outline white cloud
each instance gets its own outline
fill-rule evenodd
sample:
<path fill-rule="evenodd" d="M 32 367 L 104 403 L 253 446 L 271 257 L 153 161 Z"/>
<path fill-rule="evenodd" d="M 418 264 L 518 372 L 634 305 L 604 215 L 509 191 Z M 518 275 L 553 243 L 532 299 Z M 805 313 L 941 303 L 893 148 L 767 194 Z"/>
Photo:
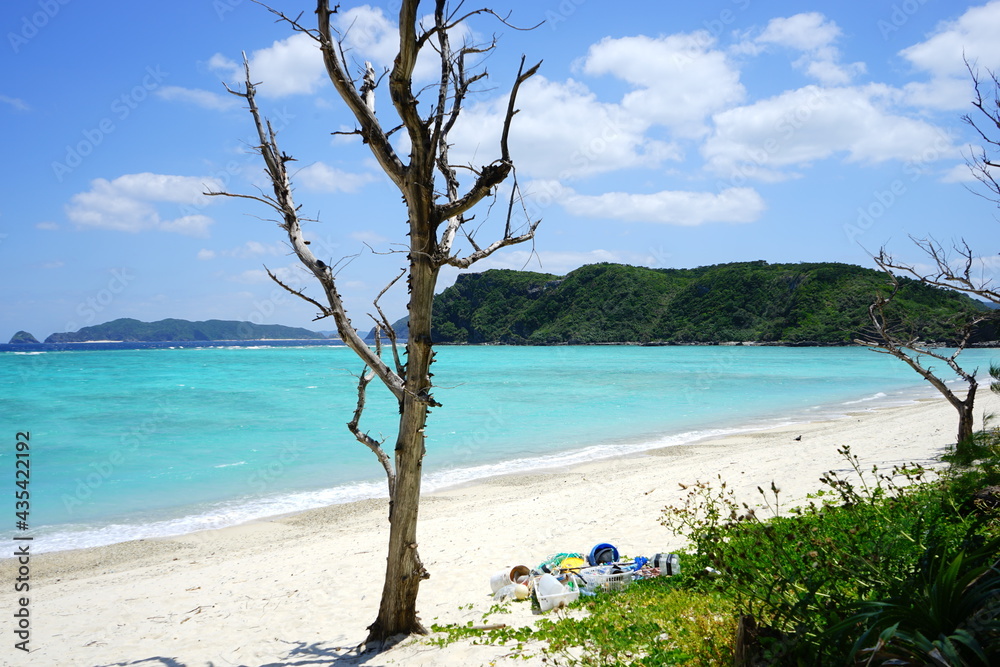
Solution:
<path fill-rule="evenodd" d="M 250 71 L 253 82 L 259 83 L 258 94 L 263 97 L 280 97 L 293 94 L 312 93 L 327 79 L 320 50 L 315 40 L 302 32 L 282 40 L 276 41 L 269 47 L 254 51 L 249 57 Z M 230 87 L 240 84 L 244 78 L 243 66 L 220 54 L 216 54 L 208 62 L 209 67 L 225 78 Z"/>
<path fill-rule="evenodd" d="M 959 164 L 954 166 L 945 173 L 941 180 L 948 183 L 970 183 L 977 182 L 975 176 L 968 164 Z"/>
<path fill-rule="evenodd" d="M 628 115 L 646 122 L 669 127 L 677 136 L 696 137 L 706 133 L 705 119 L 711 114 L 743 99 L 746 93 L 739 79 L 739 73 L 724 52 L 713 49 L 716 41 L 706 31 L 687 34 L 678 34 L 656 38 L 641 36 L 605 39 L 591 46 L 583 63 L 583 71 L 590 75 L 610 74 L 631 84 L 635 88 L 622 98 L 621 107 Z"/>
<path fill-rule="evenodd" d="M 564 83 L 551 81 L 537 74 L 521 87 L 517 103 L 520 112 L 513 119 L 510 134 L 511 154 L 520 174 L 538 178 L 572 179 L 634 167 L 656 167 L 665 160 L 679 159 L 681 155 L 678 147 L 645 136 L 648 123 L 627 113 L 619 105 L 603 103 L 585 86 L 571 79 Z M 456 164 L 485 164 L 499 156 L 499 138 L 507 102 L 505 97 L 467 107 L 451 135 L 455 147 L 450 155 Z"/>
<path fill-rule="evenodd" d="M 97 178 L 91 182 L 91 190 L 74 195 L 65 208 L 67 217 L 79 227 L 134 232 L 157 230 L 201 237 L 207 236 L 212 219 L 200 212 L 210 202 L 202 193 L 207 190 L 219 190 L 223 185 L 215 179 L 145 173 L 124 175 L 112 181 Z M 177 217 L 164 217 L 161 213 L 161 205 L 170 204 Z"/>
<path fill-rule="evenodd" d="M 365 61 L 371 61 L 377 74 L 392 67 L 399 48 L 399 35 L 396 22 L 387 17 L 382 9 L 366 4 L 339 12 L 334 15 L 334 26 L 342 36 L 344 50 L 350 67 L 356 67 L 357 71 L 348 73 L 359 74 Z M 436 80 L 440 75 L 440 62 L 436 51 L 430 46 L 438 44 L 435 39 L 421 51 L 414 69 L 414 80 Z M 468 23 L 462 22 L 447 32 L 453 50 L 472 40 L 473 36 Z M 420 21 L 421 30 L 434 25 L 433 15 L 426 15 Z M 475 66 L 470 57 L 466 64 L 472 70 Z"/>
<path fill-rule="evenodd" d="M 573 216 L 689 226 L 695 226 L 712 222 L 746 223 L 758 220 L 766 206 L 761 196 L 751 188 L 728 188 L 718 193 L 687 191 L 663 191 L 645 194 L 622 192 L 608 192 L 597 195 L 584 195 L 553 181 L 531 183 L 531 191 L 539 193 L 545 193 Z"/>
<path fill-rule="evenodd" d="M 899 54 L 916 69 L 928 73 L 930 81 L 911 83 L 904 87 L 908 102 L 914 105 L 946 110 L 967 109 L 973 87 L 963 57 L 977 67 L 993 70 L 1000 68 L 1000 41 L 996 38 L 1000 30 L 1000 0 L 995 0 L 982 6 L 970 8 L 956 20 L 940 24 L 928 39 L 902 50 Z"/>
<path fill-rule="evenodd" d="M 801 166 L 842 153 L 849 162 L 876 163 L 891 159 L 928 162 L 927 155 L 935 159 L 958 157 L 958 151 L 942 130 L 924 121 L 894 113 L 890 103 L 898 97 L 898 90 L 874 84 L 865 87 L 824 89 L 816 86 L 808 86 L 748 105 L 727 110 L 715 116 L 715 132 L 703 145 L 702 150 L 711 170 L 724 174 L 740 173 L 761 179 L 776 180 L 791 175 L 780 171 L 782 167 Z"/>
<path fill-rule="evenodd" d="M 772 19 L 761 33 L 754 39 L 737 46 L 735 50 L 741 53 L 758 54 L 771 46 L 783 47 L 802 52 L 802 56 L 792 64 L 825 85 L 844 85 L 850 83 L 854 76 L 865 71 L 865 65 L 860 62 L 842 65 L 840 51 L 833 45 L 842 34 L 838 25 L 818 12 L 810 12 Z"/>
<path fill-rule="evenodd" d="M 239 99 L 227 93 L 225 95 L 204 90 L 183 88 L 178 86 L 165 86 L 156 90 L 155 95 L 162 99 L 169 101 L 180 101 L 211 110 L 220 111 L 230 110 L 239 106 Z"/>
<path fill-rule="evenodd" d="M 30 106 L 20 98 L 14 98 L 0 94 L 0 102 L 8 105 L 19 111 L 30 111 Z"/>
<path fill-rule="evenodd" d="M 214 259 L 219 256 L 246 259 L 265 256 L 284 256 L 290 253 L 288 245 L 280 241 L 265 244 L 257 241 L 249 241 L 241 245 L 230 249 L 218 251 L 206 249 L 199 251 L 198 258 L 204 260 Z"/>
<path fill-rule="evenodd" d="M 760 44 L 774 44 L 784 46 L 802 51 L 813 51 L 820 50 L 833 44 L 841 34 L 840 28 L 832 21 L 828 21 L 823 14 L 816 12 L 802 13 L 789 17 L 772 19 L 756 41 Z"/>
<path fill-rule="evenodd" d="M 307 34 L 297 33 L 268 47 L 254 51 L 248 58 L 253 81 L 261 83 L 258 92 L 262 97 L 280 97 L 295 94 L 308 94 L 317 91 L 328 79 L 318 43 Z M 349 75 L 359 77 L 365 61 L 372 61 L 378 74 L 391 67 L 399 49 L 399 35 L 395 22 L 386 17 L 382 9 L 368 5 L 362 5 L 333 14 L 333 25 L 341 37 Z M 244 75 L 242 64 L 220 54 L 215 54 L 207 63 L 209 68 L 223 76 L 230 85 L 242 82 Z M 436 53 L 429 46 L 420 53 L 414 72 L 414 78 L 418 81 L 437 78 L 440 66 Z M 448 32 L 454 45 L 460 45 L 471 34 L 464 24 Z"/>
<path fill-rule="evenodd" d="M 344 50 L 349 60 L 371 61 L 377 70 L 391 67 L 399 49 L 399 35 L 395 22 L 389 20 L 380 8 L 374 8 L 368 5 L 360 5 L 334 15 L 334 25 L 343 37 Z"/>
<path fill-rule="evenodd" d="M 272 273 L 287 286 L 294 287 L 306 284 L 310 275 L 301 265 L 291 264 L 283 267 L 271 268 Z M 230 277 L 230 281 L 243 284 L 274 284 L 272 280 L 265 269 L 254 269 L 245 271 Z"/>
<path fill-rule="evenodd" d="M 297 171 L 294 175 L 295 181 L 310 190 L 325 192 L 356 192 L 366 184 L 375 180 L 375 176 L 369 173 L 353 174 L 330 166 L 320 161 L 318 161 Z"/>

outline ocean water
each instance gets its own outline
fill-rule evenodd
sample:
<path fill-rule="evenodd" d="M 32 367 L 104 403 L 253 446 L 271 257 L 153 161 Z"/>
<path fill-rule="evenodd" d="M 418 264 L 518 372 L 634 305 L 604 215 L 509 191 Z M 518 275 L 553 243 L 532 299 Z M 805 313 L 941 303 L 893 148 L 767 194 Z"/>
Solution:
<path fill-rule="evenodd" d="M 373 454 L 345 429 L 357 401 L 356 376 L 362 366 L 346 347 L 263 347 L 0 352 L 0 403 L 8 445 L 0 451 L 0 469 L 6 470 L 7 497 L 13 515 L 15 433 L 30 431 L 30 531 L 37 551 L 60 550 L 230 525 L 251 519 L 385 494 L 384 475 Z M 782 423 L 813 420 L 864 408 L 903 403 L 938 394 L 898 360 L 859 348 L 573 346 L 565 347 L 440 347 L 435 368 L 436 398 L 445 406 L 432 412 L 427 430 L 426 491 L 489 476 L 565 465 Z M 391 448 L 399 412 L 376 380 L 370 385 L 363 427 Z M 992 350 L 966 350 L 963 365 L 985 371 L 998 353 Z"/>

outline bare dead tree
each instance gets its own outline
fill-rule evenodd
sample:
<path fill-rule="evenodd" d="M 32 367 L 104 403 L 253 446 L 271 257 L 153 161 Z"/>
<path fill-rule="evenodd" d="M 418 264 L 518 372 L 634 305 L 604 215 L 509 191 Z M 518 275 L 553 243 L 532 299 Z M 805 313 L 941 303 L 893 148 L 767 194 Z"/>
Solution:
<path fill-rule="evenodd" d="M 912 264 L 897 260 L 883 246 L 873 260 L 891 279 L 892 291 L 888 298 L 878 294 L 868 310 L 875 334 L 869 339 L 856 341 L 877 351 L 893 355 L 903 360 L 940 391 L 959 413 L 959 425 L 956 447 L 957 451 L 970 441 L 973 428 L 973 407 L 977 386 L 975 371 L 969 374 L 958 365 L 957 358 L 968 342 L 977 325 L 986 320 L 987 316 L 973 316 L 964 326 L 958 327 L 960 342 L 952 355 L 939 354 L 913 337 L 902 337 L 889 327 L 884 309 L 898 293 L 899 283 L 893 272 L 911 277 L 927 285 L 962 292 L 1000 305 L 1000 294 L 980 266 L 972 250 L 964 240 L 952 244 L 951 251 L 933 238 L 910 237 L 931 263 L 931 270 L 925 271 Z M 971 105 L 980 113 L 974 115 L 966 114 L 961 119 L 974 128 L 985 143 L 967 158 L 967 163 L 974 176 L 987 190 L 987 194 L 973 192 L 1000 205 L 1000 185 L 993 171 L 1000 167 L 1000 162 L 990 156 L 1000 150 L 1000 140 L 993 133 L 1000 129 L 1000 82 L 995 72 L 988 71 L 989 82 L 984 81 L 967 59 L 966 66 L 973 81 L 975 94 Z M 921 364 L 921 356 L 943 361 L 969 385 L 964 399 L 954 393 L 931 369 Z M 983 91 L 991 86 L 993 92 Z"/>
<path fill-rule="evenodd" d="M 409 330 L 405 364 L 401 360 L 391 325 L 376 302 L 376 349 L 368 347 L 352 326 L 339 294 L 332 269 L 312 253 L 304 236 L 300 207 L 294 201 L 286 163 L 293 159 L 279 149 L 274 130 L 259 112 L 249 66 L 244 55 L 245 81 L 243 90 L 229 90 L 247 101 L 260 142 L 256 149 L 262 157 L 274 194 L 244 195 L 216 191 L 208 194 L 247 198 L 265 204 L 277 212 L 279 224 L 301 263 L 314 275 L 322 289 L 323 299 L 315 299 L 271 276 L 281 286 L 315 306 L 319 318 L 333 317 L 340 337 L 361 359 L 365 367 L 359 378 L 357 406 L 348 427 L 356 439 L 374 452 L 388 477 L 390 530 L 386 571 L 379 612 L 363 645 L 381 648 L 391 636 L 427 632 L 417 617 L 416 600 L 420 582 L 430 576 L 418 555 L 417 524 L 423 459 L 425 454 L 424 430 L 430 408 L 441 405 L 433 398 L 431 321 L 434 293 L 440 268 L 447 265 L 464 269 L 504 247 L 531 240 L 540 221 L 527 220 L 516 226 L 511 220 L 519 194 L 515 175 L 502 236 L 488 244 L 480 244 L 466 225 L 472 218 L 467 213 L 484 199 L 496 195 L 498 186 L 515 173 L 507 141 L 520 86 L 536 72 L 541 63 L 525 69 L 523 58 L 509 95 L 496 160 L 478 168 L 469 166 L 471 182 L 463 193 L 456 166 L 449 161 L 449 136 L 473 84 L 487 74 L 466 72 L 466 58 L 494 50 L 496 44 L 451 46 L 449 32 L 475 15 L 490 15 L 509 25 L 490 9 L 451 12 L 445 0 L 435 0 L 432 25 L 421 27 L 417 11 L 420 0 L 402 0 L 399 12 L 399 51 L 388 77 L 388 92 L 395 118 L 385 125 L 375 114 L 374 93 L 378 83 L 368 63 L 360 83 L 350 75 L 341 36 L 331 25 L 332 10 L 327 0 L 317 0 L 317 29 L 306 28 L 297 19 L 269 9 L 296 31 L 309 35 L 318 44 L 330 81 L 357 122 L 356 132 L 403 196 L 407 213 L 407 269 Z M 368 384 L 377 377 L 398 401 L 400 414 L 393 456 L 359 426 Z M 412 76 L 419 55 L 427 50 L 435 53 L 440 63 L 440 78 L 426 90 L 425 115 L 420 113 Z M 388 138 L 398 128 L 406 131 L 411 149 L 407 162 L 398 154 Z M 392 353 L 392 365 L 382 360 L 379 329 L 388 335 Z M 455 243 L 463 238 L 472 248 L 463 256 Z"/>
<path fill-rule="evenodd" d="M 887 296 L 878 293 L 868 309 L 872 328 L 871 337 L 855 339 L 856 344 L 864 345 L 877 352 L 891 355 L 903 361 L 925 379 L 947 399 L 958 412 L 959 420 L 955 452 L 961 452 L 970 441 L 973 434 L 974 418 L 974 402 L 978 386 L 976 371 L 968 372 L 959 365 L 957 359 L 968 343 L 976 326 L 986 317 L 975 317 L 962 328 L 959 341 L 952 354 L 944 354 L 926 343 L 920 341 L 918 337 L 892 324 L 886 310 L 900 290 L 900 282 L 890 271 L 885 270 L 890 279 L 891 291 Z M 933 368 L 922 363 L 921 356 L 943 362 L 966 383 L 968 388 L 964 396 L 960 396 L 946 382 L 936 375 Z"/>

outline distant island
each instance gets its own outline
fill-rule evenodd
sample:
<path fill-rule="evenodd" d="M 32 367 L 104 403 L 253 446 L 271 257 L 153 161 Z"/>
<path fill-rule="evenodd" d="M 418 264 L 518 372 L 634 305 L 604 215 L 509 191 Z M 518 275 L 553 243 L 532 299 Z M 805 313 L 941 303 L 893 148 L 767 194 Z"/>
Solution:
<path fill-rule="evenodd" d="M 122 318 L 98 325 L 85 327 L 75 332 L 54 333 L 45 339 L 44 343 L 64 343 L 106 341 L 135 342 L 199 342 L 222 341 L 285 340 L 327 339 L 323 334 L 302 328 L 279 325 L 260 325 L 248 322 L 217 320 L 198 321 L 194 322 L 180 319 L 166 319 L 154 322 L 145 322 L 128 318 Z M 25 342 L 13 340 L 25 332 L 18 332 L 10 343 Z"/>
<path fill-rule="evenodd" d="M 14 334 L 8 344 L 39 344 L 39 341 L 30 333 L 22 330 Z"/>
<path fill-rule="evenodd" d="M 584 266 L 564 276 L 513 270 L 489 270 L 482 273 L 460 275 L 455 284 L 435 297 L 433 337 L 436 343 L 473 344 L 713 344 L 736 342 L 794 345 L 848 345 L 870 326 L 867 309 L 877 291 L 886 291 L 888 280 L 883 272 L 854 265 L 835 263 L 768 264 L 765 260 L 715 265 L 689 269 L 657 269 L 606 263 Z M 928 286 L 913 280 L 901 279 L 902 288 L 891 308 L 906 332 L 927 341 L 950 343 L 957 337 L 954 322 L 971 312 L 987 311 L 986 306 L 960 293 Z M 997 339 L 995 324 L 981 327 L 972 342 Z M 405 337 L 405 318 L 393 326 Z"/>

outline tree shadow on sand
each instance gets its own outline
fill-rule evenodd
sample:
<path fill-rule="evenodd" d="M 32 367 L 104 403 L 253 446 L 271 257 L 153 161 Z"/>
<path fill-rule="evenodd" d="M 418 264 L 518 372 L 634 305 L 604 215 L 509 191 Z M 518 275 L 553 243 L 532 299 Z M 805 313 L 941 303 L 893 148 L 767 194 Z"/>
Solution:
<path fill-rule="evenodd" d="M 265 663 L 259 667 L 306 667 L 312 665 L 335 665 L 339 667 L 375 665 L 385 664 L 381 659 L 387 651 L 409 638 L 401 635 L 395 638 L 390 638 L 378 649 L 361 650 L 357 647 L 330 646 L 322 643 L 290 642 L 283 643 L 295 645 L 289 651 L 285 659 L 280 661 Z"/>
<path fill-rule="evenodd" d="M 230 661 L 199 663 L 212 667 L 219 667 L 223 664 L 250 667 L 306 667 L 318 665 L 324 665 L 340 667 L 359 666 L 371 666 L 383 664 L 384 653 L 408 638 L 402 635 L 397 638 L 388 640 L 380 649 L 361 651 L 356 647 L 333 646 L 318 642 L 311 643 L 280 640 L 291 646 L 284 658 L 270 662 L 260 662 L 256 660 L 251 663 Z M 95 667 L 194 667 L 191 663 L 184 662 L 176 658 L 161 656 L 150 657 L 103 664 Z"/>

